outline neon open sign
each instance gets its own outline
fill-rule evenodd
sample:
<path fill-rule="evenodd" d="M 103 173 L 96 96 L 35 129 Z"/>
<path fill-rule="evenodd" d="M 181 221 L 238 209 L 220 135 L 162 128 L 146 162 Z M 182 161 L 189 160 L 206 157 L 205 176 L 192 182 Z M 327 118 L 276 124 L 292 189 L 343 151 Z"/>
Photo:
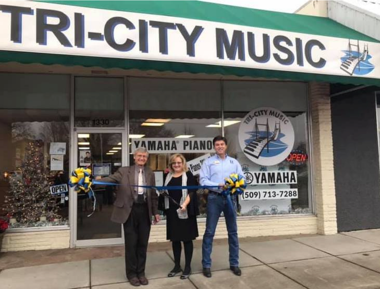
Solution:
<path fill-rule="evenodd" d="M 304 152 L 300 150 L 293 150 L 289 155 L 286 160 L 291 164 L 294 165 L 301 165 L 305 164 L 308 158 L 308 155 Z"/>

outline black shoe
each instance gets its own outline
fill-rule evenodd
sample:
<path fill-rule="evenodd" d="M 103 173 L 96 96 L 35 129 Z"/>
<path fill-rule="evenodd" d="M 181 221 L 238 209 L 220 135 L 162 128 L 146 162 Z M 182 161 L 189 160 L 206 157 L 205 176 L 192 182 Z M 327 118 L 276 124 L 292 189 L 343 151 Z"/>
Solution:
<path fill-rule="evenodd" d="M 191 267 L 185 267 L 185 269 L 182 274 L 180 278 L 181 279 L 188 279 L 191 274 Z"/>
<path fill-rule="evenodd" d="M 168 277 L 173 277 L 177 275 L 175 274 L 181 273 L 179 272 L 183 272 L 182 271 L 181 267 L 178 267 L 176 266 L 169 272 Z"/>
<path fill-rule="evenodd" d="M 129 279 L 130 284 L 133 286 L 140 286 L 140 282 L 138 278 L 136 277 L 132 277 L 134 278 Z"/>
<path fill-rule="evenodd" d="M 211 278 L 212 274 L 211 273 L 211 269 L 209 268 L 203 268 L 203 275 L 208 278 Z"/>
<path fill-rule="evenodd" d="M 241 269 L 237 266 L 230 266 L 230 269 L 235 275 L 240 276 L 241 276 Z"/>
<path fill-rule="evenodd" d="M 149 281 L 148 280 L 145 276 L 141 276 L 137 278 L 139 279 L 141 285 L 145 285 L 144 286 L 149 284 Z"/>

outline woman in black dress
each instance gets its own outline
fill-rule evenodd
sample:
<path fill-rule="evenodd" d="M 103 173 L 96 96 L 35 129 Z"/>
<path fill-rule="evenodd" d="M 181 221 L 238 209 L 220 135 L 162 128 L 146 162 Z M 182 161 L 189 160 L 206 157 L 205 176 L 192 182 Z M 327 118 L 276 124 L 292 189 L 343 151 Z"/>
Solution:
<path fill-rule="evenodd" d="M 196 216 L 199 215 L 199 210 L 197 201 L 196 190 L 179 189 L 177 190 L 167 190 L 169 197 L 164 197 L 164 212 L 167 217 L 166 221 L 167 227 L 167 240 L 171 240 L 175 265 L 168 275 L 168 277 L 173 277 L 182 271 L 180 264 L 181 252 L 182 247 L 180 242 L 183 242 L 185 255 L 185 267 L 181 276 L 181 279 L 187 279 L 191 273 L 191 261 L 193 253 L 193 240 L 200 235 L 198 235 L 198 230 Z M 184 156 L 180 154 L 175 154 L 170 157 L 169 164 L 169 168 L 170 172 L 165 179 L 165 185 L 170 186 L 195 186 L 196 182 L 194 177 L 190 171 L 188 170 Z"/>

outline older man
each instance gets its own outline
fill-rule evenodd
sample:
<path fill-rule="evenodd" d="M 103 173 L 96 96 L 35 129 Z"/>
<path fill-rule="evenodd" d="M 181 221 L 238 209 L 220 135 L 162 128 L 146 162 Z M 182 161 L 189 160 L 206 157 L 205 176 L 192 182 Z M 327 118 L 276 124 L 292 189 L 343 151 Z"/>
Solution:
<path fill-rule="evenodd" d="M 120 168 L 117 172 L 110 176 L 102 179 L 102 181 L 109 182 L 115 182 L 120 184 L 114 204 L 114 208 L 111 220 L 115 222 L 123 224 L 125 239 L 125 258 L 126 274 L 130 284 L 134 286 L 147 285 L 148 281 L 145 275 L 145 268 L 148 242 L 153 215 L 153 224 L 159 222 L 160 218 L 157 207 L 158 202 L 158 198 L 154 189 L 150 189 L 134 186 L 132 185 L 149 186 L 155 185 L 155 178 L 151 169 L 146 166 L 148 158 L 148 151 L 144 148 L 138 148 L 134 153 L 134 158 L 135 164 L 132 166 Z"/>

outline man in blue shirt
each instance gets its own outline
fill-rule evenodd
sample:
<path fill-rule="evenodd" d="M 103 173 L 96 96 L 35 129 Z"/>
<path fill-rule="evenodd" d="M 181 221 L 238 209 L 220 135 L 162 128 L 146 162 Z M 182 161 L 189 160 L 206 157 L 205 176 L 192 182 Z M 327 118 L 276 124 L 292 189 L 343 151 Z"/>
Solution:
<path fill-rule="evenodd" d="M 227 148 L 227 139 L 222 136 L 218 136 L 213 139 L 213 143 L 216 154 L 203 162 L 200 174 L 200 183 L 204 186 L 215 186 L 220 188 L 210 190 L 208 195 L 206 229 L 203 237 L 202 254 L 203 275 L 209 278 L 211 277 L 211 256 L 213 240 L 216 228 L 221 212 L 224 213 L 228 234 L 229 252 L 229 257 L 230 269 L 235 275 L 240 276 L 241 272 L 239 265 L 239 246 L 237 230 L 236 211 L 231 205 L 226 196 L 221 194 L 225 182 L 225 178 L 229 177 L 233 172 L 244 176 L 241 166 L 236 159 L 230 157 L 226 154 Z M 231 197 L 233 203 L 236 204 L 236 194 Z"/>

